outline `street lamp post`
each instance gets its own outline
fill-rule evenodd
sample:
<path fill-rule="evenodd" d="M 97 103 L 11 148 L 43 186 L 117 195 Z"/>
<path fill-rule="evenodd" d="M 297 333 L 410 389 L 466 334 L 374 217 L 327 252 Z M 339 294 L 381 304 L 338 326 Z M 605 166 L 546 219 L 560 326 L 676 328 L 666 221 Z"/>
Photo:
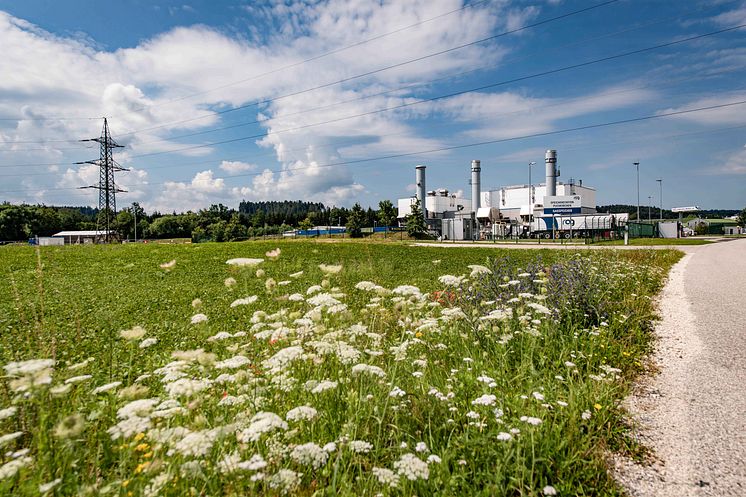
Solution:
<path fill-rule="evenodd" d="M 649 203 L 648 204 L 648 221 L 651 221 L 651 210 L 652 196 L 648 196 Z"/>
<path fill-rule="evenodd" d="M 640 163 L 639 161 L 632 164 L 636 166 L 637 180 L 637 216 L 636 220 L 639 224 L 640 220 L 640 196 L 639 175 L 639 167 Z"/>
<path fill-rule="evenodd" d="M 663 217 L 663 193 L 662 184 L 663 180 L 664 179 L 660 178 L 656 180 L 659 184 L 660 190 L 660 220 L 662 223 Z"/>
<path fill-rule="evenodd" d="M 528 233 L 531 234 L 531 219 L 533 211 L 532 190 L 532 185 L 531 170 L 532 166 L 536 165 L 536 162 L 532 161 L 528 163 L 528 213 L 527 217 L 528 225 Z"/>

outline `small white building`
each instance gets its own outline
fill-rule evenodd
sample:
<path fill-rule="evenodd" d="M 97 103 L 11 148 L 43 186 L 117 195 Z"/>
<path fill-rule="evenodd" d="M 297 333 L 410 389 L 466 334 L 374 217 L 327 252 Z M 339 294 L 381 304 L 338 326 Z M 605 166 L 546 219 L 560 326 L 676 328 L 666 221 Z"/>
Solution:
<path fill-rule="evenodd" d="M 113 234 L 113 231 L 101 230 L 77 230 L 73 231 L 62 231 L 51 236 L 54 238 L 59 238 L 63 239 L 65 245 L 72 244 L 90 244 L 103 242 L 108 234 Z"/>

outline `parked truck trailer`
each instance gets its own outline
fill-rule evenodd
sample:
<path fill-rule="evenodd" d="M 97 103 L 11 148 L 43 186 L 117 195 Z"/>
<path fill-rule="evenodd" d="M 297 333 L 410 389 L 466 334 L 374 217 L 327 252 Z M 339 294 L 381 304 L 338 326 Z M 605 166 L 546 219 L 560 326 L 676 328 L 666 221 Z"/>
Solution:
<path fill-rule="evenodd" d="M 586 215 L 548 216 L 536 217 L 531 223 L 529 238 L 589 238 L 595 236 L 609 237 L 610 233 L 620 228 L 627 218 L 627 214 L 597 214 L 595 215 Z"/>

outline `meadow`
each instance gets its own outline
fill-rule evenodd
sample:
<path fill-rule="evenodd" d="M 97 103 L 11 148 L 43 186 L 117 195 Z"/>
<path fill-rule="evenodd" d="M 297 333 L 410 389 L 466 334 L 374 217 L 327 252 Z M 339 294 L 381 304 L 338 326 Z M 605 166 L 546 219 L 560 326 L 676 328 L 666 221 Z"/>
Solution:
<path fill-rule="evenodd" d="M 174 495 L 622 495 L 605 470 L 609 450 L 638 456 L 642 450 L 629 439 L 620 403 L 651 345 L 652 298 L 660 289 L 666 273 L 682 254 L 674 251 L 532 251 L 415 247 L 398 244 L 308 242 L 175 245 L 130 245 L 83 247 L 7 247 L 0 250 L 0 450 L 0 495 Z"/>

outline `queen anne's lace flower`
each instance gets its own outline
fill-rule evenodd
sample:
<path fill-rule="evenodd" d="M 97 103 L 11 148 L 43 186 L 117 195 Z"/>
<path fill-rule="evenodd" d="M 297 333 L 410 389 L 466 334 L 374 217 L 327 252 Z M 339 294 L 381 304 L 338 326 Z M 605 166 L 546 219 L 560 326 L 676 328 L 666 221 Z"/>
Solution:
<path fill-rule="evenodd" d="M 287 421 L 294 421 L 305 420 L 309 421 L 314 419 L 318 413 L 316 409 L 307 405 L 294 408 L 287 412 L 286 417 Z"/>
<path fill-rule="evenodd" d="M 429 476 L 429 469 L 427 463 L 418 458 L 417 456 L 411 453 L 406 453 L 398 461 L 394 462 L 394 467 L 398 474 L 405 477 L 410 480 L 414 481 L 420 479 L 427 480 Z"/>
<path fill-rule="evenodd" d="M 312 442 L 296 446 L 291 452 L 290 457 L 299 464 L 306 466 L 310 466 L 314 469 L 317 469 L 324 465 L 328 460 L 329 454 L 316 444 Z"/>

